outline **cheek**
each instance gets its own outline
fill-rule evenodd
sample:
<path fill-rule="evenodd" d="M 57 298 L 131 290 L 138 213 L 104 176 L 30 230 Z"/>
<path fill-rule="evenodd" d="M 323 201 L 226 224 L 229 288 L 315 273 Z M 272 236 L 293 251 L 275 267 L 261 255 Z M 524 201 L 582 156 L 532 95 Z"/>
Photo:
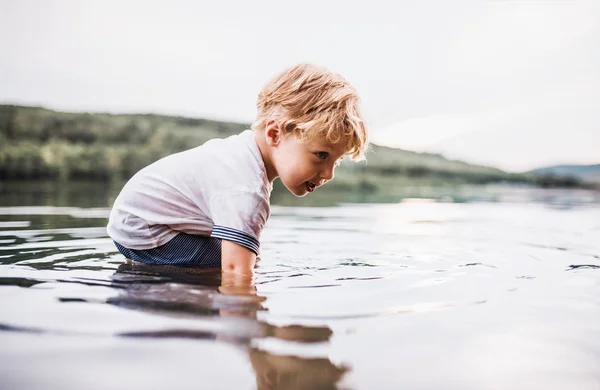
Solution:
<path fill-rule="evenodd" d="M 289 160 L 285 167 L 285 175 L 287 180 L 292 184 L 296 185 L 300 183 L 310 179 L 314 174 L 314 166 L 301 159 L 295 160 Z"/>

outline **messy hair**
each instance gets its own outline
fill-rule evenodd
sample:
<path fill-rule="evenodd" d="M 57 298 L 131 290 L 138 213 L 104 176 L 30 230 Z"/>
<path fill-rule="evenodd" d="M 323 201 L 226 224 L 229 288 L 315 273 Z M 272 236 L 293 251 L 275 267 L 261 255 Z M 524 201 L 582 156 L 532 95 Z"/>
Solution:
<path fill-rule="evenodd" d="M 325 68 L 306 63 L 297 65 L 284 71 L 268 83 L 258 95 L 257 104 L 257 120 L 252 124 L 253 129 L 264 128 L 269 120 L 276 119 L 286 135 L 293 132 L 300 142 L 309 141 L 316 138 L 323 139 L 330 143 L 336 144 L 342 142 L 346 142 L 346 153 L 354 160 L 364 159 L 364 154 L 368 146 L 368 134 L 359 110 L 360 99 L 357 92 L 341 75 L 331 72 Z"/>

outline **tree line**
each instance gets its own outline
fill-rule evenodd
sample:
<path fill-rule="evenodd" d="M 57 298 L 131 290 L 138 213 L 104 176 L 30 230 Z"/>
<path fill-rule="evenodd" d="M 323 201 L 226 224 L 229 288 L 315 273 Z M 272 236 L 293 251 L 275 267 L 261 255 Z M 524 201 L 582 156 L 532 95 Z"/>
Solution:
<path fill-rule="evenodd" d="M 140 169 L 165 156 L 200 145 L 210 139 L 232 135 L 249 128 L 249 124 L 150 114 L 137 114 L 73 113 L 53 111 L 40 107 L 31 107 L 11 105 L 0 105 L 0 179 L 9 180 L 43 179 L 60 180 L 92 179 L 97 180 L 127 179 Z M 413 152 L 373 145 L 367 163 L 343 164 L 336 172 L 338 187 L 375 191 L 394 178 L 429 178 L 450 182 L 482 184 L 494 182 L 514 182 L 534 184 L 547 187 L 563 186 L 572 187 L 582 186 L 581 182 L 575 178 L 552 175 L 539 176 L 507 173 L 497 169 L 448 160 L 439 155 Z"/>

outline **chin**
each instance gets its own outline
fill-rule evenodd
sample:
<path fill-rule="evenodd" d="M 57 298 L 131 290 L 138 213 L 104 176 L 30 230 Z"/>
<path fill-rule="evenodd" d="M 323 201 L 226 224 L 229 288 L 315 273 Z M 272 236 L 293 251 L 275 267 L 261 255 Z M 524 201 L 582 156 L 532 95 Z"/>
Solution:
<path fill-rule="evenodd" d="M 308 193 L 309 192 L 305 190 L 297 191 L 290 190 L 290 191 L 294 196 L 299 197 L 303 197 L 307 195 Z"/>
<path fill-rule="evenodd" d="M 296 185 L 289 185 L 282 180 L 281 181 L 281 176 L 280 178 L 281 182 L 289 192 L 293 194 L 296 197 L 302 197 L 306 196 L 309 192 L 308 191 L 304 185 L 300 186 Z"/>
<path fill-rule="evenodd" d="M 286 187 L 290 193 L 291 192 L 294 196 L 299 197 L 303 197 L 307 195 L 308 193 L 308 191 L 304 188 L 291 188 L 286 186 Z"/>

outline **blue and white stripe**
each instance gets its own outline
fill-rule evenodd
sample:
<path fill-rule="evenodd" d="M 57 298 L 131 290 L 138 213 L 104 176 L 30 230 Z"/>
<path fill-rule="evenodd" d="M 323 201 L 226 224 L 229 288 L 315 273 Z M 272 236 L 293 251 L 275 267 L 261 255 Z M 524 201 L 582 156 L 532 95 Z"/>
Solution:
<path fill-rule="evenodd" d="M 207 268 L 221 267 L 221 239 L 217 238 L 180 233 L 165 244 L 155 248 L 144 250 L 129 249 L 115 242 L 117 249 L 127 258 L 147 264 L 162 265 L 189 265 Z"/>
<path fill-rule="evenodd" d="M 235 229 L 223 226 L 214 225 L 212 230 L 211 237 L 228 240 L 245 247 L 249 249 L 258 255 L 259 247 L 259 242 L 256 238 L 249 234 L 245 232 Z"/>

